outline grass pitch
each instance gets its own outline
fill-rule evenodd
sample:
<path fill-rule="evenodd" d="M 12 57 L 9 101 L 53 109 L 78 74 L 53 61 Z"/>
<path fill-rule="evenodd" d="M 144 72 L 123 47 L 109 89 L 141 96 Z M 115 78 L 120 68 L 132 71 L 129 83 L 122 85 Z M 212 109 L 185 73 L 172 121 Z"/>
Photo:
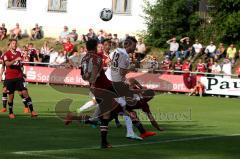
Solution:
<path fill-rule="evenodd" d="M 23 105 L 19 97 L 16 94 L 15 107 L 16 120 L 12 120 L 8 119 L 7 114 L 0 114 L 0 159 L 93 159 L 116 159 L 120 158 L 139 159 L 222 159 L 230 158 L 233 159 L 239 159 L 240 153 L 239 149 L 240 145 L 240 110 L 239 99 L 231 99 L 212 97 L 206 97 L 202 98 L 196 97 L 188 97 L 184 95 L 157 95 L 150 103 L 151 109 L 158 120 L 160 125 L 166 129 L 164 132 L 158 132 L 157 136 L 152 137 L 142 141 L 133 141 L 125 138 L 125 128 L 116 128 L 114 123 L 111 124 L 109 134 L 109 140 L 114 147 L 113 149 L 105 150 L 98 149 L 100 141 L 98 129 L 94 129 L 87 125 L 83 125 L 75 122 L 69 126 L 65 126 L 58 113 L 55 113 L 56 104 L 63 99 L 72 99 L 71 108 L 72 111 L 89 100 L 86 89 L 76 88 L 59 87 L 60 90 L 64 90 L 64 92 L 60 92 L 50 86 L 40 85 L 29 85 L 29 91 L 34 103 L 35 108 L 39 114 L 38 119 L 32 119 L 27 115 L 23 114 Z M 149 130 L 155 131 L 146 120 L 143 125 Z M 80 90 L 80 94 L 70 94 L 65 92 L 73 90 Z M 144 120 L 144 114 L 140 116 Z"/>

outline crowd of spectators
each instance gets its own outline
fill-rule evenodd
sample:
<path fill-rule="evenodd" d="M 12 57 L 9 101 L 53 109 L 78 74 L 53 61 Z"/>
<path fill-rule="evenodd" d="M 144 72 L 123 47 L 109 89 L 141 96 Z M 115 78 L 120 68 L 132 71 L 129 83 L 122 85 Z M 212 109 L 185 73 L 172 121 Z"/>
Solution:
<path fill-rule="evenodd" d="M 142 69 L 148 69 L 158 72 L 180 74 L 184 71 L 200 72 L 198 74 L 209 73 L 217 74 L 222 73 L 226 75 L 230 75 L 236 72 L 232 72 L 232 69 L 236 63 L 236 59 L 240 57 L 240 49 L 238 53 L 236 48 L 233 43 L 227 47 L 222 43 L 217 47 L 212 40 L 208 45 L 205 46 L 197 39 L 193 41 L 188 37 L 183 37 L 178 42 L 176 37 L 174 37 L 165 42 L 169 45 L 169 49 L 164 54 L 163 58 L 147 54 L 147 49 L 142 38 L 139 37 L 135 52 L 131 53 L 130 52 L 131 70 Z M 121 44 L 128 35 L 128 33 L 120 39 L 117 34 L 111 34 L 101 29 L 96 33 L 91 27 L 86 34 L 78 35 L 76 28 L 72 28 L 70 32 L 68 26 L 64 26 L 62 31 L 59 35 L 59 37 L 53 45 L 61 45 L 62 49 L 56 51 L 54 46 L 50 46 L 49 42 L 46 40 L 41 48 L 35 48 L 33 43 L 29 43 L 18 50 L 22 52 L 24 58 L 24 62 L 29 62 L 42 63 L 47 66 L 55 67 L 58 66 L 70 68 L 78 68 L 80 62 L 86 51 L 84 43 L 90 39 L 97 39 L 100 45 L 107 38 L 111 43 L 111 50 L 121 46 Z M 14 38 L 20 40 L 23 36 L 23 32 L 18 22 L 13 29 L 8 30 L 3 22 L 0 28 L 0 40 L 6 39 L 9 34 L 9 38 Z M 35 23 L 35 27 L 31 29 L 29 37 L 32 40 L 43 39 L 43 32 L 42 27 Z M 79 48 L 77 48 L 79 43 L 84 44 Z"/>

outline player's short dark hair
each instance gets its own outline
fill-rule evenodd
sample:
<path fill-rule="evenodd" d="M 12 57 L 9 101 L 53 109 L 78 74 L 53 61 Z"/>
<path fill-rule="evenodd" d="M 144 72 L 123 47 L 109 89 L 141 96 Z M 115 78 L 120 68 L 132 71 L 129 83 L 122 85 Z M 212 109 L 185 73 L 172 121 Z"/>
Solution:
<path fill-rule="evenodd" d="M 137 43 L 137 41 L 135 37 L 133 36 L 128 36 L 125 41 L 131 41 L 135 43 Z"/>
<path fill-rule="evenodd" d="M 89 39 L 86 43 L 86 47 L 88 51 L 93 51 L 97 50 L 98 41 L 95 39 Z"/>

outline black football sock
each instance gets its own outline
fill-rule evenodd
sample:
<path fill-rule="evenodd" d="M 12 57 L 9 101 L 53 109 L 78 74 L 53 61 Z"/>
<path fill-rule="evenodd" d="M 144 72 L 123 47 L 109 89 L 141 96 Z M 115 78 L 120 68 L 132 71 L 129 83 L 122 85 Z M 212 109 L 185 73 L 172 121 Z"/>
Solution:
<path fill-rule="evenodd" d="M 2 96 L 3 108 L 6 108 L 7 104 L 7 93 L 3 93 Z"/>
<path fill-rule="evenodd" d="M 118 115 L 116 115 L 115 117 L 114 115 L 115 123 L 118 127 L 120 124 L 120 122 L 118 118 Z"/>
<path fill-rule="evenodd" d="M 25 108 L 28 108 L 27 102 L 23 95 L 20 95 L 20 96 L 22 99 L 23 105 L 24 103 Z"/>
<path fill-rule="evenodd" d="M 133 125 L 138 129 L 141 134 L 145 133 L 146 131 L 140 121 L 132 121 Z"/>
<path fill-rule="evenodd" d="M 33 112 L 33 108 L 32 101 L 30 97 L 26 98 L 25 99 L 27 103 L 27 107 L 28 106 L 31 112 Z"/>
<path fill-rule="evenodd" d="M 102 118 L 100 127 L 101 137 L 101 144 L 103 148 L 105 146 L 109 143 L 107 141 L 108 127 L 109 120 L 103 119 Z"/>
<path fill-rule="evenodd" d="M 8 102 L 9 110 L 9 114 L 13 114 L 13 103 Z"/>

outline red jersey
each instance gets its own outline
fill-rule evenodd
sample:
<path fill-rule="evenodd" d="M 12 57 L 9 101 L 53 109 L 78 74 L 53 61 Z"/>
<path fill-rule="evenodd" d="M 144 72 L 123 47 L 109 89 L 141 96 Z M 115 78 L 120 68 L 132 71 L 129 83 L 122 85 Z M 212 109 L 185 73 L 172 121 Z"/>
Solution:
<path fill-rule="evenodd" d="M 236 71 L 237 74 L 240 75 L 240 67 L 238 67 Z"/>
<path fill-rule="evenodd" d="M 212 66 L 215 64 L 210 62 L 207 64 L 208 72 L 212 72 Z"/>
<path fill-rule="evenodd" d="M 10 66 L 6 66 L 5 79 L 10 79 L 23 78 L 22 66 L 21 61 L 16 61 L 15 63 Z M 22 57 L 20 52 L 16 51 L 16 53 L 12 53 L 10 50 L 8 51 L 4 54 L 4 62 L 9 61 L 9 62 L 14 60 L 19 57 L 21 57 L 22 59 Z"/>
<path fill-rule="evenodd" d="M 206 72 L 206 67 L 204 63 L 198 63 L 197 66 L 197 71 L 200 72 Z"/>
<path fill-rule="evenodd" d="M 75 46 L 71 43 L 64 43 L 64 45 L 63 43 L 64 51 L 69 52 L 67 53 L 71 52 L 72 52 L 72 51 L 74 47 Z"/>
<path fill-rule="evenodd" d="M 172 63 L 171 60 L 164 60 L 162 63 L 162 69 L 165 70 L 169 70 L 171 66 Z"/>
<path fill-rule="evenodd" d="M 190 71 L 191 66 L 190 63 L 184 63 L 182 67 L 182 71 Z"/>

